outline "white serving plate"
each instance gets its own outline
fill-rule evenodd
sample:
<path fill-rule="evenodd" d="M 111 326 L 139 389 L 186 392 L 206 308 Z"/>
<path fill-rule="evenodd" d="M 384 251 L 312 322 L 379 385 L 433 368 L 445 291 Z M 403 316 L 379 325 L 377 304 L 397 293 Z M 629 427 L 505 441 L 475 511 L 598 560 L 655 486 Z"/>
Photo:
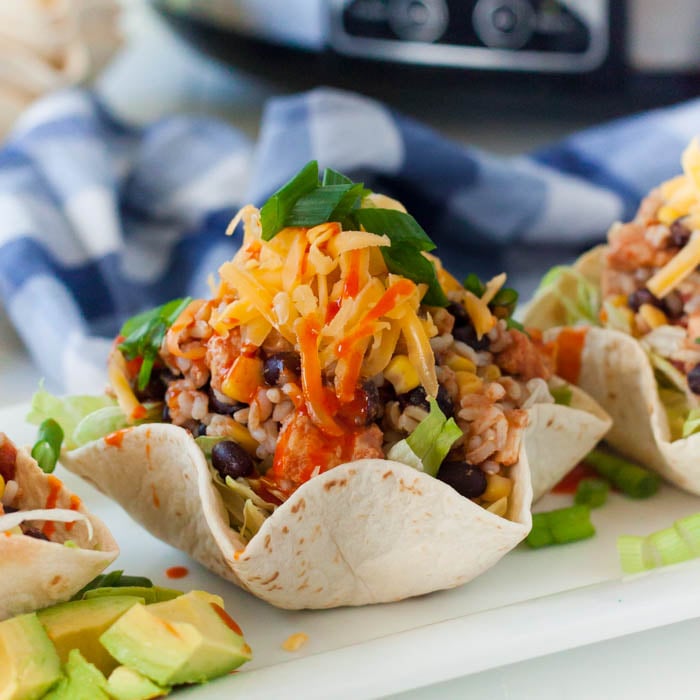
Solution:
<path fill-rule="evenodd" d="M 700 499 L 665 486 L 648 501 L 632 501 L 614 493 L 606 506 L 593 512 L 592 518 L 599 533 L 592 540 L 533 552 L 522 545 L 478 579 L 462 587 L 392 604 L 321 611 L 282 611 L 269 606 L 206 571 L 177 550 L 156 540 L 128 518 L 121 508 L 60 467 L 56 472 L 111 529 L 123 552 L 113 566 L 131 574 L 149 576 L 155 583 L 188 590 L 200 588 L 223 595 L 228 612 L 239 622 L 254 653 L 254 660 L 235 674 L 206 685 L 177 692 L 179 697 L 216 699 L 237 696 L 248 700 L 287 697 L 354 699 L 371 698 L 429 685 L 491 668 L 700 616 L 700 559 L 626 578 L 621 575 L 615 543 L 618 534 L 646 534 L 670 525 L 675 519 L 700 511 Z M 0 429 L 21 445 L 33 442 L 36 429 L 24 422 L 26 404 L 0 410 Z M 308 634 L 308 643 L 295 654 L 282 650 L 283 641 L 296 631 Z M 571 504 L 571 496 L 549 495 L 538 504 L 539 511 Z M 184 564 L 190 574 L 177 581 L 166 578 L 166 568 Z"/>

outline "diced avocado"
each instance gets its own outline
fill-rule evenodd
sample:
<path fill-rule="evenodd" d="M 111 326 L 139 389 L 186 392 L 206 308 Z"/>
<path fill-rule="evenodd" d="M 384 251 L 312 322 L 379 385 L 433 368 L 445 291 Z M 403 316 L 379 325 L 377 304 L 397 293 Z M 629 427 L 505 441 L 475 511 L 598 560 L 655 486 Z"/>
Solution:
<path fill-rule="evenodd" d="M 23 615 L 0 622 L 0 700 L 34 700 L 41 697 L 62 678 L 60 659 L 52 643 L 38 619 L 35 613 Z"/>
<path fill-rule="evenodd" d="M 151 587 L 129 586 L 125 587 L 102 587 L 86 591 L 82 598 L 86 600 L 103 597 L 118 596 L 133 596 L 142 598 L 147 605 L 174 599 L 183 593 L 177 590 L 156 586 Z"/>
<path fill-rule="evenodd" d="M 79 649 L 85 659 L 96 666 L 105 675 L 110 673 L 118 664 L 100 643 L 99 638 L 114 622 L 130 608 L 136 604 L 144 602 L 142 598 L 131 596 L 112 596 L 87 600 L 72 601 L 55 605 L 37 612 L 39 620 L 46 630 L 48 636 L 55 646 L 62 663 L 67 663 L 71 649 Z"/>
<path fill-rule="evenodd" d="M 68 661 L 64 668 L 66 676 L 45 696 L 43 700 L 111 700 L 107 690 L 107 682 L 105 677 L 95 666 L 84 659 L 79 650 L 73 649 L 69 654 Z"/>
<path fill-rule="evenodd" d="M 169 694 L 171 688 L 158 686 L 149 679 L 132 669 L 125 666 L 119 666 L 113 671 L 108 680 L 108 691 L 115 700 L 148 700 Z"/>
<path fill-rule="evenodd" d="M 193 591 L 173 600 L 148 606 L 136 605 L 115 622 L 99 639 L 110 654 L 124 665 L 137 670 L 160 685 L 174 685 L 182 683 L 203 682 L 232 671 L 251 658 L 251 651 L 240 633 L 240 629 L 224 610 L 222 598 L 200 591 Z"/>

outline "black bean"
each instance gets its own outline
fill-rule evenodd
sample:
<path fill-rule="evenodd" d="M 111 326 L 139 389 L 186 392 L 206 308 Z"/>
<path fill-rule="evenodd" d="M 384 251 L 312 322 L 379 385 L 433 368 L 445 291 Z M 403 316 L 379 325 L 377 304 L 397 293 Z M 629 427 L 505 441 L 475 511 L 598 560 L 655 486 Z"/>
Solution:
<path fill-rule="evenodd" d="M 143 390 L 136 389 L 137 398 L 141 401 L 162 401 L 164 398 L 168 381 L 172 379 L 173 375 L 164 368 L 153 368 L 149 381 Z"/>
<path fill-rule="evenodd" d="M 232 415 L 237 411 L 245 407 L 246 405 L 238 402 L 232 401 L 231 402 L 220 400 L 216 395 L 213 389 L 209 385 L 208 389 L 209 407 L 209 411 L 223 415 Z"/>
<path fill-rule="evenodd" d="M 198 436 L 206 436 L 207 432 L 207 425 L 203 423 L 201 423 L 197 426 L 195 434 Z"/>
<path fill-rule="evenodd" d="M 419 386 L 410 391 L 397 396 L 402 411 L 408 405 L 423 407 L 427 411 L 429 407 L 425 390 L 422 386 Z"/>
<path fill-rule="evenodd" d="M 212 449 L 212 464 L 224 480 L 227 475 L 233 478 L 248 476 L 254 472 L 254 464 L 252 459 L 248 453 L 238 444 L 230 440 L 224 440 L 215 444 Z"/>
<path fill-rule="evenodd" d="M 407 406 L 411 405 L 420 407 L 427 411 L 429 410 L 429 405 L 426 392 L 421 385 L 416 388 L 397 397 L 402 410 Z M 438 393 L 436 399 L 439 407 L 447 417 L 451 417 L 454 413 L 454 408 L 453 403 L 446 389 L 441 384 L 438 388 Z"/>
<path fill-rule="evenodd" d="M 473 325 L 469 324 L 453 329 L 453 338 L 466 344 L 476 351 L 481 351 L 488 350 L 490 342 L 488 336 L 484 335 L 479 339 Z"/>
<path fill-rule="evenodd" d="M 691 391 L 696 394 L 700 394 L 700 364 L 698 364 L 689 372 L 687 376 L 688 380 L 688 385 Z"/>
<path fill-rule="evenodd" d="M 671 224 L 670 231 L 670 236 L 669 241 L 674 246 L 681 247 L 681 248 L 685 246 L 690 238 L 691 232 L 682 222 L 682 220 L 678 219 Z"/>
<path fill-rule="evenodd" d="M 370 379 L 362 383 L 361 389 L 365 420 L 364 421 L 365 425 L 369 425 L 374 422 L 378 421 L 384 416 L 384 405 L 378 387 Z"/>
<path fill-rule="evenodd" d="M 480 496 L 485 492 L 487 485 L 486 477 L 483 471 L 477 467 L 475 467 L 464 461 L 447 461 L 442 463 L 436 477 L 449 485 L 464 497 L 472 499 Z"/>
<path fill-rule="evenodd" d="M 452 302 L 447 305 L 447 310 L 455 319 L 455 327 L 463 326 L 463 325 L 471 323 L 470 318 L 465 308 L 462 304 L 456 302 Z"/>
<path fill-rule="evenodd" d="M 648 304 L 661 309 L 663 308 L 663 302 L 654 295 L 651 291 L 645 287 L 635 291 L 628 296 L 628 306 L 636 313 L 643 304 Z"/>
<path fill-rule="evenodd" d="M 301 371 L 299 356 L 295 353 L 289 352 L 283 352 L 270 355 L 265 359 L 263 369 L 263 375 L 266 383 L 271 386 L 281 385 L 289 381 L 293 381 L 297 378 Z"/>
<path fill-rule="evenodd" d="M 37 528 L 23 524 L 21 525 L 22 533 L 26 536 L 41 540 L 49 541 L 49 539 L 42 531 Z"/>
<path fill-rule="evenodd" d="M 167 403 L 165 403 L 163 407 L 162 416 L 162 421 L 165 422 L 172 422 L 172 421 L 169 408 Z"/>
<path fill-rule="evenodd" d="M 684 303 L 680 294 L 674 290 L 664 297 L 663 302 L 663 309 L 668 317 L 671 319 L 678 319 L 684 314 Z"/>

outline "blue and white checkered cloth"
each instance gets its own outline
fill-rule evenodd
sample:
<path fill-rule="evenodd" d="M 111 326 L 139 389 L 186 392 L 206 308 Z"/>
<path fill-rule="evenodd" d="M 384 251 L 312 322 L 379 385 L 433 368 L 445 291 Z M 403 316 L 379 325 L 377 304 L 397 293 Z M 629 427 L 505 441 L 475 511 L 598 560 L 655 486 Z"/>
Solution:
<path fill-rule="evenodd" d="M 586 131 L 526 157 L 500 158 L 452 143 L 431 130 L 365 97 L 323 88 L 305 94 L 271 100 L 265 110 L 259 141 L 254 144 L 228 125 L 209 119 L 179 116 L 160 120 L 146 128 L 133 128 L 114 119 L 91 93 L 72 90 L 51 96 L 30 109 L 0 153 L 0 295 L 10 317 L 38 365 L 53 386 L 72 392 L 95 392 L 102 386 L 107 348 L 125 317 L 178 295 L 207 295 L 206 277 L 235 252 L 239 239 L 222 235 L 231 215 L 246 202 L 260 203 L 312 158 L 403 201 L 431 236 L 449 269 L 460 276 L 472 270 L 486 277 L 505 269 L 514 284 L 529 293 L 545 268 L 568 259 L 603 236 L 611 222 L 631 216 L 646 190 L 678 172 L 681 149 L 700 129 L 700 100 L 651 112 Z"/>

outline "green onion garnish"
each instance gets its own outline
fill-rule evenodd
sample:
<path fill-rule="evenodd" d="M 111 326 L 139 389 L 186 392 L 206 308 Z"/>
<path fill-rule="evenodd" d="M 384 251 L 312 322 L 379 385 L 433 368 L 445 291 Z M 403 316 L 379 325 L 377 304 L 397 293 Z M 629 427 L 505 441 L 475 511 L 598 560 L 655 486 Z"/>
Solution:
<path fill-rule="evenodd" d="M 590 509 L 582 504 L 542 513 L 533 514 L 533 525 L 530 533 L 526 539 L 526 543 L 532 548 L 539 548 L 555 544 L 563 544 L 577 541 L 592 537 L 596 532 L 590 520 Z"/>
<path fill-rule="evenodd" d="M 372 207 L 362 208 L 362 199 L 372 192 L 335 170 L 325 169 L 320 185 L 317 161 L 311 161 L 291 180 L 271 196 L 260 210 L 260 217 L 263 240 L 269 241 L 283 228 L 293 226 L 309 227 L 331 221 L 340 222 L 344 229 L 359 229 L 360 225 L 367 231 L 380 235 L 387 235 L 392 246 L 380 248 L 389 272 L 402 275 L 415 282 L 427 284 L 428 290 L 422 301 L 430 306 L 447 306 L 448 300 L 437 278 L 435 267 L 432 262 L 423 256 L 422 252 L 433 250 L 436 246 L 412 216 L 400 211 Z"/>
<path fill-rule="evenodd" d="M 648 498 L 657 492 L 660 482 L 660 477 L 652 472 L 622 458 L 595 448 L 585 457 L 584 462 L 590 465 L 602 476 L 628 496 L 639 499 Z"/>
<path fill-rule="evenodd" d="M 271 196 L 260 211 L 260 218 L 263 240 L 268 241 L 288 224 L 286 222 L 296 202 L 303 196 L 312 192 L 318 188 L 319 178 L 318 165 L 317 161 L 311 161 L 287 183 Z"/>
<path fill-rule="evenodd" d="M 585 505 L 592 509 L 599 507 L 605 504 L 610 488 L 608 483 L 599 479 L 582 479 L 578 484 L 574 499 L 577 505 Z"/>
<path fill-rule="evenodd" d="M 700 512 L 677 520 L 671 527 L 653 533 L 645 537 L 629 535 L 620 536 L 617 541 L 617 545 L 621 566 L 625 573 L 636 573 L 665 565 L 679 563 L 700 556 Z"/>
<path fill-rule="evenodd" d="M 118 345 L 118 349 L 123 353 L 128 361 L 140 357 L 143 361 L 138 375 L 137 386 L 139 390 L 145 389 L 150 379 L 153 366 L 159 352 L 167 331 L 177 319 L 182 312 L 193 300 L 189 297 L 179 299 L 175 299 L 160 306 L 141 313 L 127 320 L 121 328 L 120 334 L 125 339 Z"/>
<path fill-rule="evenodd" d="M 54 471 L 60 455 L 61 447 L 64 437 L 64 433 L 60 425 L 53 419 L 46 419 L 40 424 L 38 432 L 38 438 L 33 447 L 31 453 L 32 458 L 35 459 L 41 469 L 46 473 L 51 473 Z"/>
<path fill-rule="evenodd" d="M 570 406 L 573 396 L 573 392 L 571 388 L 567 383 L 550 389 L 550 393 L 554 399 L 555 403 L 559 405 Z"/>
<path fill-rule="evenodd" d="M 80 600 L 87 591 L 102 588 L 109 587 L 113 588 L 134 587 L 153 588 L 153 582 L 149 579 L 145 577 L 124 575 L 123 570 L 115 570 L 105 574 L 100 574 L 87 584 L 70 599 L 73 600 Z"/>

